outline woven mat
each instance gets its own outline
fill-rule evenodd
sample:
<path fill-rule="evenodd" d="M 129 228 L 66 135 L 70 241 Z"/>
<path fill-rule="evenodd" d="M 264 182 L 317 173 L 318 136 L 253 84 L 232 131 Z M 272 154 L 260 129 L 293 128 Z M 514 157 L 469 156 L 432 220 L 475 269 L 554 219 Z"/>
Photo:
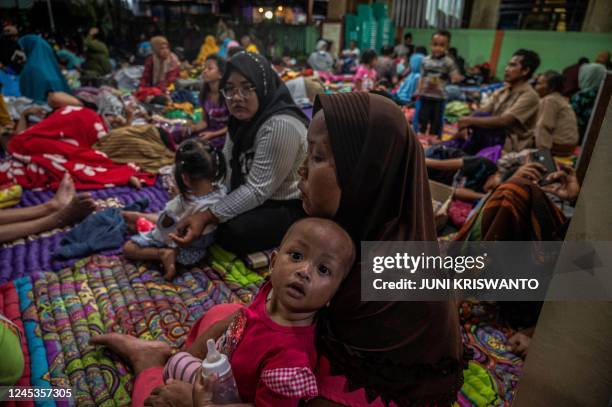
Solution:
<path fill-rule="evenodd" d="M 104 332 L 118 332 L 149 340 L 161 340 L 177 348 L 181 347 L 193 322 L 215 304 L 230 302 L 245 303 L 251 300 L 257 288 L 226 284 L 216 270 L 206 267 L 181 273 L 173 283 L 165 282 L 157 271 L 135 266 L 115 256 L 93 256 L 59 272 L 36 272 L 0 286 L 0 311 L 22 325 L 25 332 L 24 346 L 27 366 L 20 385 L 39 385 L 69 386 L 77 390 L 78 405 L 129 405 L 133 382 L 133 378 L 127 368 L 110 352 L 91 347 L 88 343 L 90 337 Z M 464 342 L 474 353 L 474 362 L 486 369 L 491 379 L 491 388 L 498 395 L 493 405 L 510 406 L 522 367 L 523 361 L 508 350 L 506 339 L 511 332 L 493 322 L 493 313 L 477 304 L 470 304 L 468 318 L 464 309 L 462 315 L 462 333 Z M 462 406 L 477 405 L 469 400 L 470 393 L 460 392 L 458 404 Z"/>
<path fill-rule="evenodd" d="M 210 279 L 201 269 L 183 273 L 172 283 L 166 283 L 157 271 L 138 268 L 115 256 L 93 256 L 58 272 L 36 272 L 0 286 L 0 312 L 6 312 L 10 318 L 21 322 L 25 332 L 26 372 L 20 384 L 38 386 L 49 385 L 75 388 L 77 405 L 91 405 L 106 406 L 129 405 L 134 378 L 122 363 L 110 352 L 90 346 L 88 342 L 91 336 L 106 332 L 118 332 L 150 340 L 161 340 L 177 348 L 181 347 L 193 322 L 215 304 L 242 301 L 222 282 Z"/>

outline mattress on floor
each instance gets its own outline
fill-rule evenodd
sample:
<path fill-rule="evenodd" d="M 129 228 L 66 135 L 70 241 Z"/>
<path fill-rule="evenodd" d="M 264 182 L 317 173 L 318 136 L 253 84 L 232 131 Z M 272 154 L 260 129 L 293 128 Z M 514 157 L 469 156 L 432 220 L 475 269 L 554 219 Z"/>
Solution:
<path fill-rule="evenodd" d="M 77 259 L 67 260 L 54 259 L 54 254 L 60 244 L 61 239 L 71 228 L 63 228 L 50 231 L 6 244 L 0 245 L 0 284 L 39 271 L 56 271 L 74 264 Z M 164 208 L 168 198 L 167 191 L 162 187 L 162 183 L 159 179 L 155 186 L 142 188 L 140 191 L 130 187 L 117 187 L 91 191 L 93 198 L 99 201 L 109 202 L 125 206 L 142 199 L 146 199 L 150 202 L 147 212 L 157 212 Z M 51 191 L 41 191 L 25 190 L 22 196 L 21 203 L 16 207 L 29 207 L 47 202 L 55 193 Z M 119 250 L 104 251 L 104 255 L 118 254 Z"/>
<path fill-rule="evenodd" d="M 133 382 L 133 376 L 123 363 L 109 351 L 89 345 L 89 337 L 107 332 L 118 332 L 149 340 L 161 340 L 176 348 L 181 347 L 193 322 L 215 304 L 242 301 L 224 283 L 210 279 L 202 270 L 187 271 L 178 276 L 173 283 L 166 282 L 157 271 L 135 266 L 115 256 L 94 256 L 77 262 L 73 267 L 54 272 L 36 272 L 0 286 L 0 304 L 11 319 L 21 322 L 25 335 L 25 351 L 28 356 L 26 373 L 20 384 L 36 386 L 50 385 L 75 388 L 77 405 L 100 405 L 104 406 L 129 405 Z"/>

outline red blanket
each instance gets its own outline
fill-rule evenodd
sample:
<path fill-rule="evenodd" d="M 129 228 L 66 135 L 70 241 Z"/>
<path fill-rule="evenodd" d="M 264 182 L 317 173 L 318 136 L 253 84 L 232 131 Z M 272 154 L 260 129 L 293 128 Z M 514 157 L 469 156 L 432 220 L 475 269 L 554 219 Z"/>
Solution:
<path fill-rule="evenodd" d="M 148 185 L 154 184 L 156 175 L 139 172 L 134 165 L 116 164 L 104 154 L 92 149 L 93 144 L 107 135 L 107 127 L 102 118 L 95 112 L 86 108 L 69 106 L 55 111 L 44 120 L 12 138 L 8 147 L 10 155 L 0 166 L 0 183 L 11 182 L 16 183 L 26 188 L 57 188 L 67 170 L 70 173 L 78 189 L 94 189 L 128 184 L 130 177 L 135 176 Z"/>

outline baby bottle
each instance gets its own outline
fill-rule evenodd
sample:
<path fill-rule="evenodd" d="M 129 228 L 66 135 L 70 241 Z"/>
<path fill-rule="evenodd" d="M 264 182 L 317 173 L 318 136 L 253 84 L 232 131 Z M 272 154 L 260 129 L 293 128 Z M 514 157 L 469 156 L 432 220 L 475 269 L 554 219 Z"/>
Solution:
<path fill-rule="evenodd" d="M 217 374 L 218 377 L 212 388 L 213 397 L 212 400 L 214 404 L 229 404 L 241 402 L 236 383 L 232 373 L 231 366 L 226 355 L 219 352 L 216 347 L 215 343 L 213 339 L 208 339 L 207 344 L 208 351 L 206 357 L 202 362 L 202 374 L 205 380 L 209 378 L 212 374 Z"/>

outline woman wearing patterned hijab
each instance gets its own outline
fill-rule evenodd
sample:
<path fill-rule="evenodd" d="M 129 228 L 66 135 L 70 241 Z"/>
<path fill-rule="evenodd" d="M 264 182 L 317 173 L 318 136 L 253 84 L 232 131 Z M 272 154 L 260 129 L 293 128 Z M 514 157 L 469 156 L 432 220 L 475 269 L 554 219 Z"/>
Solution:
<path fill-rule="evenodd" d="M 175 82 L 179 75 L 180 71 L 180 63 L 177 56 L 171 52 L 168 40 L 164 37 L 160 36 L 156 36 L 151 38 L 150 42 L 153 50 L 153 54 L 147 57 L 144 64 L 144 71 L 140 83 L 140 87 L 156 87 L 165 92 L 168 86 Z"/>

